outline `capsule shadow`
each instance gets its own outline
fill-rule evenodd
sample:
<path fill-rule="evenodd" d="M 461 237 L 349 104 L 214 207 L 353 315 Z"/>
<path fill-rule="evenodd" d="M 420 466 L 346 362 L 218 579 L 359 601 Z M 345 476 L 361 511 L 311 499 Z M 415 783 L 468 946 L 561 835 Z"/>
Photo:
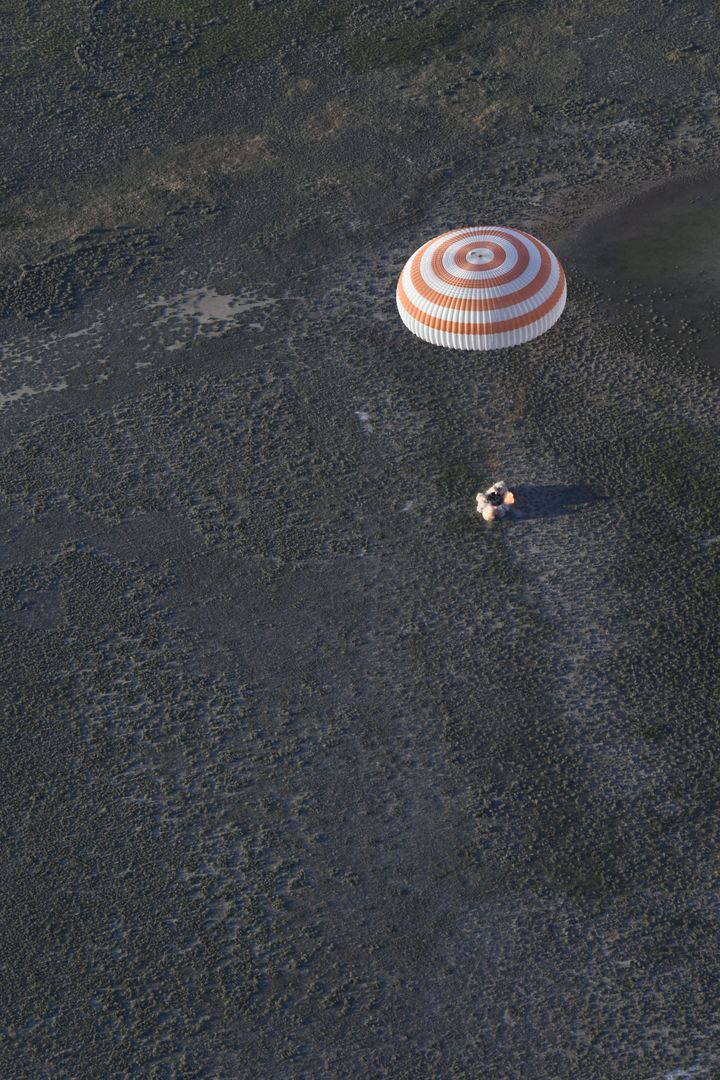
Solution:
<path fill-rule="evenodd" d="M 598 494 L 589 485 L 544 485 L 522 484 L 513 487 L 515 502 L 512 515 L 515 520 L 550 519 L 577 513 L 583 508 L 590 505 L 608 501 L 608 496 Z"/>

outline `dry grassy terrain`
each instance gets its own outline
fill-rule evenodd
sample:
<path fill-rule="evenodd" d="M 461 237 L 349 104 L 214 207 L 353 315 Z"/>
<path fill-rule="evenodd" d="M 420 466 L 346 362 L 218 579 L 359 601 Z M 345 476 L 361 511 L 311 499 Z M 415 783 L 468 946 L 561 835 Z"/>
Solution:
<path fill-rule="evenodd" d="M 718 29 L 711 4 L 568 2 L 181 0 L 4 0 L 0 143 L 0 514 L 3 992 L 0 1074 L 7 1077 L 436 1078 L 511 1080 L 673 1080 L 720 1076 L 718 892 L 720 511 L 718 360 Z M 447 352 L 412 338 L 396 317 L 394 284 L 407 256 L 434 234 L 464 224 L 508 224 L 532 231 L 556 251 L 568 272 L 569 304 L 554 330 L 524 347 L 481 355 Z M 517 488 L 519 515 L 488 527 L 474 514 L 475 492 L 501 476 Z"/>

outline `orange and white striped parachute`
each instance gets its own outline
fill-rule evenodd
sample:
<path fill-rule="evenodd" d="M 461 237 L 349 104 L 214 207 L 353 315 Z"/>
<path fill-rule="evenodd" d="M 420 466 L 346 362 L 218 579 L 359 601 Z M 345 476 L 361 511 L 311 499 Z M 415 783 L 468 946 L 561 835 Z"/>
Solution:
<path fill-rule="evenodd" d="M 407 328 L 422 339 L 442 346 L 459 349 L 490 350 L 524 343 L 546 332 L 559 318 L 566 304 L 566 281 L 563 269 L 555 255 L 542 243 L 527 233 L 512 228 L 483 226 L 457 229 L 434 238 L 417 250 L 405 265 L 398 281 L 396 297 L 400 315 Z"/>

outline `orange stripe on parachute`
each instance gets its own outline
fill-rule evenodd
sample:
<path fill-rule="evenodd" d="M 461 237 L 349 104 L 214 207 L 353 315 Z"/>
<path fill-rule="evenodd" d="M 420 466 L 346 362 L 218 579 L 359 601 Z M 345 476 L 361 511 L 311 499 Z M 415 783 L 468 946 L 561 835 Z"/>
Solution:
<path fill-rule="evenodd" d="M 406 293 L 401 276 L 397 288 L 397 295 L 406 313 L 423 325 L 447 333 L 454 333 L 466 336 L 479 335 L 487 336 L 515 330 L 539 321 L 546 314 L 554 308 L 562 295 L 566 285 L 565 274 L 559 263 L 559 279 L 550 297 L 541 305 L 527 313 L 496 322 L 469 323 L 457 322 L 427 314 L 415 306 Z M 490 310 L 486 307 L 475 307 L 475 302 L 461 301 L 462 310 Z M 506 307 L 508 298 L 503 298 L 502 304 L 495 303 L 493 307 Z"/>
<path fill-rule="evenodd" d="M 411 280 L 414 288 L 424 299 L 441 307 L 460 307 L 467 311 L 490 311 L 512 306 L 536 295 L 548 281 L 552 272 L 552 260 L 548 249 L 535 245 L 540 257 L 540 267 L 534 279 L 522 288 L 499 297 L 489 297 L 481 299 L 464 299 L 449 297 L 432 288 L 422 276 L 420 268 L 421 256 L 426 248 L 427 244 L 408 265 Z M 529 254 L 524 245 L 519 244 L 509 237 L 519 254 L 518 262 L 513 271 L 482 284 L 483 288 L 495 287 L 510 282 L 521 275 L 529 263 Z M 453 284 L 452 275 L 448 275 L 446 271 L 439 273 L 435 263 L 436 253 L 433 253 L 433 271 L 448 284 Z M 458 277 L 457 282 L 465 288 L 473 288 L 472 284 Z M 560 266 L 561 279 L 563 274 Z"/>

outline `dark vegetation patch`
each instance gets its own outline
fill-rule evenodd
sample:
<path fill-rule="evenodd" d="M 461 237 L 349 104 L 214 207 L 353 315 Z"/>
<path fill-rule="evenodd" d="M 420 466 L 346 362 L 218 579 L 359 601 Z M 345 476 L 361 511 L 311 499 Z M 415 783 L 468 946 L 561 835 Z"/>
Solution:
<path fill-rule="evenodd" d="M 663 434 L 656 442 L 642 446 L 639 463 L 649 482 L 655 485 L 671 518 L 686 534 L 688 525 L 693 533 L 720 532 L 720 475 L 717 464 L 720 454 L 720 438 L 715 431 L 682 427 L 678 426 Z"/>
<path fill-rule="evenodd" d="M 87 21 L 87 4 L 79 0 L 66 0 L 62 5 L 46 2 L 35 5 L 25 4 L 13 4 L 11 11 L 3 11 L 2 17 L 6 49 L 4 53 L 3 71 L 0 79 L 35 74 L 38 70 L 46 72 L 46 65 L 64 64 L 68 65 L 74 63 L 73 50 L 78 40 L 82 37 Z"/>
<path fill-rule="evenodd" d="M 72 71 L 82 80 L 102 60 L 106 74 L 115 69 L 117 74 L 158 82 L 210 77 L 231 62 L 263 60 L 277 52 L 299 50 L 333 37 L 339 50 L 352 65 L 362 68 L 387 64 L 411 64 L 458 41 L 462 35 L 464 46 L 484 33 L 489 21 L 530 0 L 487 0 L 480 4 L 467 0 L 435 4 L 421 0 L 386 5 L 378 0 L 339 0 L 323 5 L 311 0 L 249 0 L 132 0 L 127 6 L 105 1 L 89 5 L 71 0 L 60 8 L 44 3 L 31 12 L 28 6 L 8 15 L 8 35 L 14 46 L 5 74 L 11 77 L 27 76 L 46 64 Z"/>
<path fill-rule="evenodd" d="M 711 716 L 717 717 L 720 686 L 720 640 L 717 629 L 720 612 L 720 546 L 714 542 L 720 533 L 720 479 L 717 468 L 720 444 L 716 431 L 677 427 L 669 430 L 654 442 L 644 444 L 636 458 L 638 473 L 647 481 L 647 493 L 627 522 L 631 540 L 626 558 L 618 565 L 618 578 L 632 581 L 635 589 L 644 594 L 651 615 L 646 618 L 645 635 L 633 658 L 637 674 L 655 688 L 650 707 L 654 712 L 658 701 L 673 702 L 670 719 L 659 714 L 649 722 L 648 738 L 669 738 L 695 757 L 695 763 L 714 785 L 720 785 L 716 769 L 720 744 L 717 727 L 708 722 Z"/>
<path fill-rule="evenodd" d="M 359 35 L 350 47 L 350 55 L 355 63 L 362 67 L 389 64 L 407 65 L 414 64 L 436 51 L 458 43 L 462 37 L 463 47 L 474 45 L 485 31 L 489 21 L 511 9 L 528 3 L 528 0 L 487 0 L 479 4 L 470 0 L 432 5 L 424 0 L 415 0 L 403 4 L 383 33 Z"/>
<path fill-rule="evenodd" d="M 121 273 L 129 278 L 158 253 L 157 238 L 140 230 L 130 229 L 108 230 L 107 235 L 78 237 L 69 252 L 36 262 L 21 265 L 18 272 L 8 271 L 0 277 L 0 318 L 12 316 L 23 318 L 32 318 L 42 314 L 56 314 L 70 309 L 103 278 Z"/>

